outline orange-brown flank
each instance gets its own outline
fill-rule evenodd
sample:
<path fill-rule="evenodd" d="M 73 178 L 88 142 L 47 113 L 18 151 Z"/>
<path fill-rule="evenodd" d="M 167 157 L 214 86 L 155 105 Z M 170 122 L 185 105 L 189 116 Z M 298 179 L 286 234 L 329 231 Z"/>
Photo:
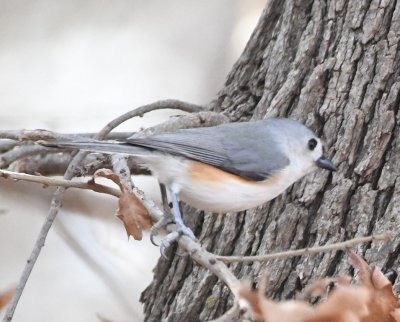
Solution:
<path fill-rule="evenodd" d="M 283 176 L 280 174 L 273 176 L 261 181 L 259 181 L 239 176 L 222 170 L 213 166 L 196 161 L 190 161 L 189 164 L 188 171 L 191 178 L 196 181 L 216 182 L 220 182 L 225 180 L 234 181 L 238 181 L 249 184 L 256 184 L 260 183 L 277 184 Z"/>

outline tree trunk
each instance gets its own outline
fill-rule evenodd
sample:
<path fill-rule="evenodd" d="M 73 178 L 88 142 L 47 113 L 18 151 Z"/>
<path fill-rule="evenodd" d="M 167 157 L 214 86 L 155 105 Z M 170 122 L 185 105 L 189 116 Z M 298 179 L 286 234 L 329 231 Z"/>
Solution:
<path fill-rule="evenodd" d="M 326 244 L 400 228 L 400 135 L 398 106 L 400 101 L 400 64 L 398 51 L 400 28 L 400 2 L 392 0 L 382 1 L 352 1 L 270 0 L 267 4 L 258 24 L 242 55 L 227 78 L 225 87 L 211 105 L 214 110 L 225 114 L 235 121 L 282 116 L 300 120 L 325 139 L 328 155 L 339 168 L 333 175 L 327 171 L 318 170 L 295 184 L 282 195 L 260 207 L 237 214 L 218 215 L 198 212 L 185 206 L 186 219 L 206 249 L 217 254 L 228 255 L 256 255 Z M 205 269 L 192 262 L 189 257 L 180 257 L 170 251 L 170 260 L 160 259 L 155 269 L 154 280 L 141 296 L 145 306 L 146 321 L 203 321 L 221 316 L 232 304 L 232 295 L 222 282 Z M 270 274 L 269 295 L 281 299 L 290 298 L 312 280 L 324 276 L 351 272 L 343 251 L 277 260 L 261 264 L 233 264 L 229 267 L 238 277 L 257 281 L 261 273 L 267 270 Z M 355 250 L 369 262 L 380 266 L 395 286 L 396 293 L 400 292 L 399 271 L 400 240 L 396 239 L 389 246 L 380 250 L 382 243 L 376 242 L 360 246 Z"/>

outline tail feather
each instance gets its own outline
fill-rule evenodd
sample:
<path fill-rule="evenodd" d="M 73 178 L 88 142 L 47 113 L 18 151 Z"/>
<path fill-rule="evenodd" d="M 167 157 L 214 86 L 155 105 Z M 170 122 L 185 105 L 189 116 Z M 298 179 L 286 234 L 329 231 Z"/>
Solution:
<path fill-rule="evenodd" d="M 65 149 L 76 149 L 88 151 L 93 152 L 98 152 L 110 154 L 111 153 L 117 153 L 133 155 L 146 155 L 151 154 L 151 150 L 141 147 L 135 146 L 131 144 L 125 143 L 108 142 L 96 141 L 91 142 L 89 141 L 85 142 L 77 141 L 39 141 L 37 143 L 43 146 L 52 148 Z"/>

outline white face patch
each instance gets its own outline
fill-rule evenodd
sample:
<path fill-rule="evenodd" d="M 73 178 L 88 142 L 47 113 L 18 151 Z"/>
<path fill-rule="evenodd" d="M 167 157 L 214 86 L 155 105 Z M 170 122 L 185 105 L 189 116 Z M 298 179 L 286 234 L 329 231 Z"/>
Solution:
<path fill-rule="evenodd" d="M 305 137 L 297 138 L 287 139 L 283 145 L 284 147 L 285 153 L 288 157 L 290 161 L 290 170 L 293 174 L 293 178 L 299 178 L 309 173 L 317 168 L 316 162 L 323 154 L 323 147 L 320 139 L 316 137 L 310 136 L 303 136 Z M 309 141 L 313 139 L 316 143 L 314 149 L 310 149 Z"/>

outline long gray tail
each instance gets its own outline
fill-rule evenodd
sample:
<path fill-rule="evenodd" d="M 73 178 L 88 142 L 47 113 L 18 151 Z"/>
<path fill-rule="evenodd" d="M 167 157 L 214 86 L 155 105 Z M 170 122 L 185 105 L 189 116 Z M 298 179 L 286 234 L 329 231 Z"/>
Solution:
<path fill-rule="evenodd" d="M 76 149 L 94 152 L 111 153 L 117 153 L 133 155 L 147 155 L 153 153 L 145 148 L 137 146 L 131 144 L 114 142 L 92 141 L 38 141 L 37 143 L 43 146 L 52 148 L 65 149 Z"/>

